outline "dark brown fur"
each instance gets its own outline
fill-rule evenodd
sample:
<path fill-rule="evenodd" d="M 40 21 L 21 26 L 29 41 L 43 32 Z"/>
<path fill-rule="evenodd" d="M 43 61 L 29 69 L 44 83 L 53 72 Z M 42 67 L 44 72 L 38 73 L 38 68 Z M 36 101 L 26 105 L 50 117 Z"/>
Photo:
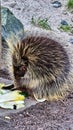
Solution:
<path fill-rule="evenodd" d="M 41 99 L 45 100 L 49 100 L 56 99 L 60 97 L 65 95 L 66 90 L 68 89 L 67 82 L 68 74 L 70 69 L 70 65 L 68 56 L 64 48 L 58 43 L 53 40 L 50 39 L 45 37 L 29 37 L 21 41 L 21 43 L 17 43 L 13 50 L 12 57 L 12 63 L 13 71 L 12 73 L 14 82 L 16 87 L 23 86 L 32 90 L 32 93 L 36 99 L 41 101 Z"/>

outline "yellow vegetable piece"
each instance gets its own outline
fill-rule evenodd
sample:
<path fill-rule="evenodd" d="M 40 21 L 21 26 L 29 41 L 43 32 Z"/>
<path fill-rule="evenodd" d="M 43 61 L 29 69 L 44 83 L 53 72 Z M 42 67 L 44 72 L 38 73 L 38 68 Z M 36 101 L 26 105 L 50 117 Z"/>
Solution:
<path fill-rule="evenodd" d="M 25 99 L 24 95 L 22 95 L 21 96 L 20 91 L 14 91 L 14 92 L 16 96 L 16 100 L 24 100 Z"/>
<path fill-rule="evenodd" d="M 0 89 L 6 85 L 4 83 L 0 83 Z"/>
<path fill-rule="evenodd" d="M 22 101 L 16 101 L 4 102 L 0 103 L 0 107 L 3 108 L 10 109 L 14 109 L 14 106 L 16 106 L 16 110 L 17 109 L 25 107 L 24 101 L 20 100 Z"/>
<path fill-rule="evenodd" d="M 22 92 L 18 90 L 12 91 L 8 90 L 4 90 L 3 87 L 7 86 L 3 83 L 0 83 L 0 107 L 8 109 L 18 109 L 24 107 L 25 107 L 24 102 L 25 96 L 20 93 Z M 9 119 L 9 117 L 5 117 L 8 119 Z"/>
<path fill-rule="evenodd" d="M 21 96 L 20 91 L 11 91 L 2 95 L 0 95 L 0 103 L 4 102 L 17 101 L 24 100 L 25 99 L 24 95 L 22 95 Z"/>

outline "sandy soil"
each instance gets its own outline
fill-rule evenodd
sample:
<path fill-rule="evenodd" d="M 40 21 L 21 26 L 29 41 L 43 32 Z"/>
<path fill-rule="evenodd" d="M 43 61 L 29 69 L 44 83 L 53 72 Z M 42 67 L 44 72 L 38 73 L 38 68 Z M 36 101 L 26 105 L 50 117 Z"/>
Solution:
<path fill-rule="evenodd" d="M 69 96 L 64 99 L 65 100 L 59 101 L 47 102 L 39 103 L 25 110 L 21 111 L 17 113 L 12 114 L 8 113 L 6 114 L 11 118 L 9 119 L 5 118 L 5 116 L 0 116 L 0 130 L 39 130 L 73 130 L 73 94 L 72 92 Z M 73 28 L 73 14 L 69 12 L 68 11 L 66 7 L 67 0 L 60 0 L 62 4 L 62 7 L 58 8 L 59 9 L 53 8 L 51 2 L 55 0 L 52 0 L 13 0 L 2 0 L 1 3 L 4 6 L 8 7 L 23 24 L 25 30 L 35 29 L 35 27 L 31 24 L 31 20 L 32 16 L 37 19 L 38 19 L 38 17 L 44 18 L 48 18 L 48 22 L 54 32 L 58 35 L 59 35 L 60 39 L 64 38 L 64 42 L 67 42 L 69 47 L 73 49 L 73 45 L 69 42 L 70 38 L 73 38 L 73 34 L 64 32 L 61 32 L 58 28 L 60 24 L 61 20 L 65 20 L 70 24 L 71 24 Z M 0 73 L 1 76 L 3 74 L 1 73 Z M 5 77 L 4 73 L 3 76 Z M 55 39 L 57 38 L 55 37 L 54 37 Z"/>
<path fill-rule="evenodd" d="M 7 119 L 4 117 L 0 117 L 0 129 L 7 130 L 5 129 L 10 130 L 73 130 L 73 94 L 70 94 L 69 96 L 62 101 L 56 101 L 50 102 L 38 103 L 37 105 L 33 106 L 32 106 L 29 108 L 18 113 L 9 115 L 7 116 L 11 119 Z"/>

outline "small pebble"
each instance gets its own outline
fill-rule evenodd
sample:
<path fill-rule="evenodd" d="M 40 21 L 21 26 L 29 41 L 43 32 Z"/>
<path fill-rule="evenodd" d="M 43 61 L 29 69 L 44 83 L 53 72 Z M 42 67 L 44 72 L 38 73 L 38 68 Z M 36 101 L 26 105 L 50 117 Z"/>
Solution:
<path fill-rule="evenodd" d="M 73 21 L 73 16 L 71 19 L 72 23 Z"/>
<path fill-rule="evenodd" d="M 58 8 L 62 6 L 61 2 L 57 1 L 53 1 L 55 2 L 52 2 L 53 7 Z"/>
<path fill-rule="evenodd" d="M 68 14 L 67 10 L 63 10 L 63 14 L 66 15 Z"/>
<path fill-rule="evenodd" d="M 16 3 L 11 3 L 9 6 L 12 8 L 14 8 L 16 5 Z"/>
<path fill-rule="evenodd" d="M 68 25 L 68 23 L 64 20 L 62 20 L 61 23 L 63 25 Z"/>
<path fill-rule="evenodd" d="M 19 7 L 15 8 L 18 10 L 21 10 L 21 8 Z"/>
<path fill-rule="evenodd" d="M 5 116 L 5 120 L 6 119 L 10 120 L 10 117 L 9 116 Z"/>
<path fill-rule="evenodd" d="M 73 39 L 72 37 L 69 41 L 69 42 L 73 44 Z"/>

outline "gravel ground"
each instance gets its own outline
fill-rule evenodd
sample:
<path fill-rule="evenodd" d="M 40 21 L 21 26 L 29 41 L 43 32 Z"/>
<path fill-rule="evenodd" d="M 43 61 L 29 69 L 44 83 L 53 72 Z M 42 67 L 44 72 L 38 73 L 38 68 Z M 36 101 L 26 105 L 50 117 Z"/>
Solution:
<path fill-rule="evenodd" d="M 73 93 L 70 94 L 70 95 L 63 100 L 61 101 L 45 102 L 36 104 L 36 105 L 30 107 L 25 110 L 19 112 L 13 113 L 15 114 L 9 112 L 8 114 L 7 112 L 7 119 L 6 117 L 1 115 L 0 118 L 0 130 L 39 130 L 73 130 Z M 71 24 L 73 28 L 73 13 L 71 13 L 67 10 L 66 3 L 67 5 L 67 0 L 59 0 L 62 4 L 63 5 L 59 8 L 55 8 L 52 6 L 52 2 L 56 0 L 53 0 L 15 0 L 2 0 L 1 2 L 2 6 L 8 7 L 23 24 L 25 30 L 29 30 L 32 29 L 36 31 L 36 28 L 31 24 L 31 20 L 32 16 L 36 19 L 40 18 L 38 17 L 44 18 L 48 18 L 48 22 L 52 29 L 54 33 L 60 37 L 61 38 L 57 40 L 61 40 L 63 37 L 65 44 L 67 41 L 69 48 L 73 50 L 73 45 L 69 42 L 71 37 L 72 38 L 73 38 L 73 34 L 61 31 L 58 28 L 60 24 L 61 20 L 65 20 L 70 24 Z M 56 38 L 55 36 L 54 38 L 52 34 L 53 40 L 55 38 L 56 40 Z M 0 73 L 1 76 L 3 74 L 1 73 Z M 4 79 L 5 77 L 3 73 Z M 33 32 L 34 34 L 34 31 Z"/>
<path fill-rule="evenodd" d="M 37 0 L 26 0 L 28 1 L 24 0 L 2 0 L 1 2 L 2 6 L 8 7 L 15 15 L 18 19 L 21 19 L 19 20 L 23 23 L 25 30 L 29 29 L 30 31 L 30 27 L 33 27 L 31 23 L 31 20 L 32 16 L 37 20 L 39 17 L 43 19 L 44 18 L 48 18 L 48 22 L 54 32 L 55 31 L 56 33 L 60 33 L 60 35 L 64 35 L 67 36 L 67 40 L 69 40 L 69 38 L 73 36 L 73 35 L 68 33 L 62 32 L 58 29 L 58 28 L 60 24 L 61 20 L 65 20 L 69 23 L 67 24 L 71 24 L 73 27 L 73 13 L 70 13 L 67 9 L 66 4 L 67 6 L 67 0 L 59 0 L 62 4 L 63 5 L 59 8 L 54 8 L 52 4 L 53 1 L 56 1 L 54 0 L 39 0 L 41 1 Z"/>
<path fill-rule="evenodd" d="M 0 119 L 1 127 L 0 125 L 0 130 L 6 130 L 7 127 L 7 130 L 73 130 L 73 94 L 69 94 L 71 95 L 67 97 L 67 98 L 62 101 L 47 102 L 41 103 L 36 104 L 38 105 L 32 106 L 29 108 L 21 112 L 9 115 L 8 114 L 9 119 L 4 117 L 1 117 Z"/>

